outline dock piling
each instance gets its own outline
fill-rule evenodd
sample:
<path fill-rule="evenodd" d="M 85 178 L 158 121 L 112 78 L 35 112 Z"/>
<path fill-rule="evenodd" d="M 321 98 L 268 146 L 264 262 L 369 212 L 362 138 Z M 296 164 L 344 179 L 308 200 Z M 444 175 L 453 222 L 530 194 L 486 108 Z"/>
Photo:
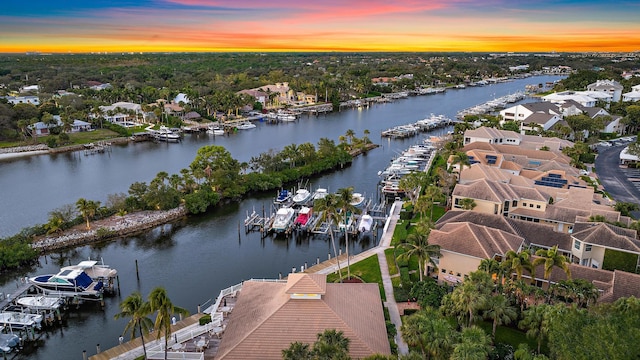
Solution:
<path fill-rule="evenodd" d="M 140 280 L 139 274 L 139 270 L 138 261 L 136 258 L 135 262 L 136 274 L 138 280 Z"/>
<path fill-rule="evenodd" d="M 83 350 L 82 355 L 83 353 L 83 360 L 87 360 L 87 354 L 86 350 Z"/>
<path fill-rule="evenodd" d="M 100 350 L 100 346 L 99 342 L 96 346 L 96 351 L 98 355 L 101 351 Z"/>

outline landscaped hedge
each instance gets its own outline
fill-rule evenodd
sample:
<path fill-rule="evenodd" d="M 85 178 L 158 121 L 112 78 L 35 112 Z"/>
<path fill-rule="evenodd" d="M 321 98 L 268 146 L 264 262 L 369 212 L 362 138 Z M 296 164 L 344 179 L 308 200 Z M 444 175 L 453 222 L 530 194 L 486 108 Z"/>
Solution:
<path fill-rule="evenodd" d="M 604 260 L 602 266 L 603 269 L 612 271 L 615 270 L 620 270 L 633 273 L 637 273 L 636 267 L 638 260 L 638 255 L 615 250 L 609 249 L 605 249 Z"/>

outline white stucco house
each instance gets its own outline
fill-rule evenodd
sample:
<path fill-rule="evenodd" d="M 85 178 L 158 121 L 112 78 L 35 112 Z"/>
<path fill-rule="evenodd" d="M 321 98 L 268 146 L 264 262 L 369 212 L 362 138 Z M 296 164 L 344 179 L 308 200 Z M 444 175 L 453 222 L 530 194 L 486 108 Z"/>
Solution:
<path fill-rule="evenodd" d="M 623 96 L 622 100 L 626 102 L 635 102 L 640 101 L 640 85 L 636 85 L 632 87 L 632 91 L 627 93 L 624 93 Z"/>
<path fill-rule="evenodd" d="M 620 101 L 624 87 L 621 84 L 614 80 L 597 80 L 596 82 L 591 84 L 587 85 L 587 90 L 592 91 L 600 91 L 608 93 L 612 95 L 612 100 L 618 102 L 616 101 Z"/>
<path fill-rule="evenodd" d="M 40 104 L 39 97 L 37 96 L 9 96 L 7 97 L 6 98 L 8 103 L 9 103 L 13 105 L 21 104 L 22 103 L 31 104 L 35 106 L 39 106 Z"/>
<path fill-rule="evenodd" d="M 144 120 L 146 118 L 146 114 L 142 110 L 141 104 L 137 104 L 128 102 L 117 102 L 107 106 L 99 106 L 100 110 L 103 112 L 103 116 L 105 120 L 110 122 L 120 124 L 131 121 L 133 122 L 137 121 L 140 117 Z"/>
<path fill-rule="evenodd" d="M 557 104 L 561 104 L 569 100 L 572 100 L 576 102 L 585 107 L 592 107 L 596 106 L 597 99 L 587 95 L 582 94 L 578 92 L 572 91 L 564 91 L 550 94 L 542 97 L 544 101 L 553 103 Z"/>

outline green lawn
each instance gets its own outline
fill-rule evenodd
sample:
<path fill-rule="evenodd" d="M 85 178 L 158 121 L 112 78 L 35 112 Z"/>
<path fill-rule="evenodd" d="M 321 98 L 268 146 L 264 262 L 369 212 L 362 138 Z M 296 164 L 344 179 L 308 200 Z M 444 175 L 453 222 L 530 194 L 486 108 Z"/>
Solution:
<path fill-rule="evenodd" d="M 351 276 L 358 278 L 367 283 L 378 283 L 382 300 L 386 302 L 386 297 L 383 289 L 380 267 L 377 255 L 373 255 L 363 260 L 352 264 L 350 267 Z M 327 282 L 334 282 L 338 281 L 338 274 L 329 274 L 327 278 Z M 347 271 L 345 267 L 342 270 L 343 277 L 347 277 Z"/>
<path fill-rule="evenodd" d="M 523 343 L 527 343 L 530 349 L 534 350 L 537 349 L 537 343 L 535 339 L 527 338 L 525 332 L 519 330 L 511 327 L 503 326 L 498 326 L 496 330 L 496 343 L 503 343 L 511 345 L 515 349 L 517 349 L 519 344 Z M 484 330 L 487 334 L 491 335 L 492 329 L 492 322 L 488 321 L 484 321 L 476 324 Z M 543 353 L 549 353 L 544 343 L 541 349 Z"/>

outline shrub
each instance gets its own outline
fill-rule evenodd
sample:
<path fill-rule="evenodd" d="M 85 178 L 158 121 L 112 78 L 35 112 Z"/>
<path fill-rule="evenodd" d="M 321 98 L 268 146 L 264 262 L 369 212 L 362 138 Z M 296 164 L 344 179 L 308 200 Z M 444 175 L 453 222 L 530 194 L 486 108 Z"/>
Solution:
<path fill-rule="evenodd" d="M 200 318 L 199 321 L 199 325 L 201 325 L 201 326 L 211 322 L 212 320 L 211 316 L 210 314 L 206 314 Z"/>

